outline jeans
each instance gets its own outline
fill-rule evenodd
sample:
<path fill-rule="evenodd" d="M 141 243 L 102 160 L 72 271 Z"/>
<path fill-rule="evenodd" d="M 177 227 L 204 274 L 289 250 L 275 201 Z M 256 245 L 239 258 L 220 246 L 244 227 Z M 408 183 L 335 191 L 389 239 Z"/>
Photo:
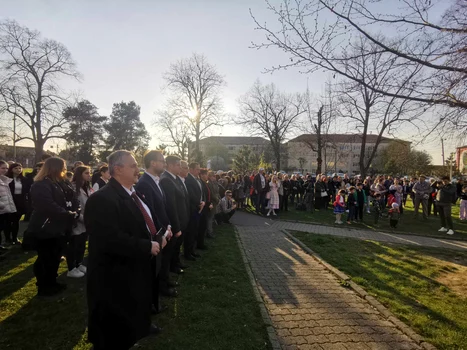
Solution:
<path fill-rule="evenodd" d="M 415 215 L 417 218 L 420 204 L 422 205 L 423 218 L 426 219 L 428 216 L 428 199 L 418 198 L 420 197 L 415 197 L 414 202 L 414 209 Z"/>
<path fill-rule="evenodd" d="M 215 217 L 216 220 L 219 224 L 223 222 L 225 223 L 229 222 L 230 218 L 235 214 L 235 210 L 232 210 L 228 213 L 221 212 L 216 214 Z"/>
<path fill-rule="evenodd" d="M 70 236 L 70 237 L 66 251 L 66 258 L 69 272 L 70 271 L 82 264 L 86 247 L 87 233 L 85 232 L 79 235 L 74 235 Z"/>
<path fill-rule="evenodd" d="M 449 203 L 437 203 L 437 205 L 441 221 L 441 226 L 453 230 L 453 224 L 451 212 L 451 204 Z"/>
<path fill-rule="evenodd" d="M 256 203 L 256 212 L 261 213 L 263 213 L 265 210 L 265 200 L 266 192 L 264 191 L 262 191 L 257 194 Z"/>

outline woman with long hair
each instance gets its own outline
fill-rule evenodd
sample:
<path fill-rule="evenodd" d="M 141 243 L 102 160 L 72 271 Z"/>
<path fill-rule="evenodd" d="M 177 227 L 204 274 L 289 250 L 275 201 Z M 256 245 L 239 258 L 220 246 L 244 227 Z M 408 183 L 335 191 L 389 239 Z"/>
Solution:
<path fill-rule="evenodd" d="M 72 229 L 71 236 L 69 240 L 66 252 L 66 257 L 68 268 L 67 276 L 73 278 L 79 278 L 84 276 L 87 270 L 85 266 L 82 264 L 86 247 L 87 236 L 84 221 L 84 209 L 88 198 L 94 191 L 91 185 L 91 169 L 87 166 L 78 166 L 75 170 L 72 182 L 75 192 L 76 197 L 78 198 L 81 209 L 79 217 Z"/>
<path fill-rule="evenodd" d="M 9 214 L 9 217 L 7 225 L 7 229 L 9 229 L 8 235 L 11 240 L 12 244 L 22 244 L 17 238 L 19 229 L 19 223 L 23 215 L 27 213 L 28 209 L 29 194 L 31 185 L 28 179 L 23 176 L 23 169 L 21 163 L 14 163 L 10 165 L 6 176 L 14 180 L 9 183 L 10 191 L 11 191 L 16 208 L 16 212 Z"/>
<path fill-rule="evenodd" d="M 39 172 L 36 176 L 30 192 L 32 199 L 33 210 L 28 229 L 36 239 L 37 258 L 34 264 L 34 273 L 37 278 L 38 296 L 48 296 L 57 294 L 67 287 L 63 284 L 57 283 L 56 278 L 62 252 L 66 242 L 66 235 L 71 231 L 74 220 L 79 216 L 79 204 L 73 190 L 65 181 L 66 165 L 62 158 L 52 157 L 47 159 Z"/>
<path fill-rule="evenodd" d="M 97 179 L 96 180 L 92 187 L 95 193 L 97 191 L 106 185 L 109 180 L 111 176 L 110 177 L 109 167 L 106 165 L 105 165 L 101 167 L 100 166 L 99 171 L 100 177 Z"/>
<path fill-rule="evenodd" d="M 9 168 L 8 163 L 0 159 L 0 246 L 3 248 L 1 245 L 1 231 L 3 230 L 4 232 L 6 244 L 11 244 L 10 228 L 9 224 L 10 220 L 10 215 L 16 213 L 16 207 L 13 198 L 12 193 L 8 185 L 14 180 L 6 176 Z"/>

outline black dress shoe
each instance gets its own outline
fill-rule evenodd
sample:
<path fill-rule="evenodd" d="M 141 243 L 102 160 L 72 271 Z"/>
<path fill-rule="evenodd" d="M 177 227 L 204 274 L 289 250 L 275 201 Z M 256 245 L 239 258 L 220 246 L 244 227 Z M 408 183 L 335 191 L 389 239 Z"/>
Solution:
<path fill-rule="evenodd" d="M 189 268 L 189 266 L 181 264 L 182 263 L 180 263 L 175 266 L 181 269 L 185 269 Z"/>
<path fill-rule="evenodd" d="M 168 281 L 167 284 L 167 286 L 172 288 L 177 287 L 180 285 L 177 281 Z"/>
<path fill-rule="evenodd" d="M 174 288 L 163 288 L 160 290 L 160 294 L 164 296 L 171 297 L 177 297 L 178 293 L 176 289 Z"/>
<path fill-rule="evenodd" d="M 187 255 L 186 257 L 185 255 L 185 260 L 192 261 L 196 261 L 196 258 L 192 255 Z"/>
<path fill-rule="evenodd" d="M 210 239 L 214 239 L 215 237 L 215 235 L 213 234 L 207 234 L 206 237 Z"/>
<path fill-rule="evenodd" d="M 149 334 L 152 335 L 156 335 L 162 332 L 163 329 L 162 328 L 157 326 L 153 324 L 152 323 L 149 330 Z"/>
<path fill-rule="evenodd" d="M 200 258 L 202 256 L 200 254 L 196 253 L 192 253 L 192 256 L 196 258 Z"/>
<path fill-rule="evenodd" d="M 208 247 L 205 245 L 199 247 L 196 249 L 203 250 L 208 250 Z"/>

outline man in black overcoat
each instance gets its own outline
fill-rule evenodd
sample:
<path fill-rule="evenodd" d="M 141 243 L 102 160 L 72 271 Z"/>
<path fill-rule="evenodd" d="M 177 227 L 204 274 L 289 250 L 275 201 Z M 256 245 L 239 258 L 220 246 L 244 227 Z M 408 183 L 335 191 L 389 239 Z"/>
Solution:
<path fill-rule="evenodd" d="M 184 242 L 184 255 L 187 260 L 195 260 L 199 255 L 195 252 L 196 242 L 197 242 L 201 212 L 205 205 L 202 188 L 202 184 L 198 177 L 199 177 L 200 168 L 199 163 L 194 162 L 189 164 L 189 173 L 185 180 L 185 184 L 188 191 L 190 204 L 189 219 L 189 223 L 186 236 Z"/>
<path fill-rule="evenodd" d="M 142 195 L 137 194 L 133 187 L 138 177 L 139 169 L 135 159 L 129 151 L 116 151 L 109 156 L 109 167 L 112 177 L 108 184 L 89 198 L 86 205 L 85 218 L 86 229 L 89 236 L 89 260 L 87 272 L 88 337 L 95 350 L 107 349 L 118 350 L 129 349 L 140 339 L 151 333 L 155 333 L 160 330 L 151 324 L 152 278 L 151 259 L 158 255 L 165 242 L 158 230 L 157 216 L 149 209 Z"/>

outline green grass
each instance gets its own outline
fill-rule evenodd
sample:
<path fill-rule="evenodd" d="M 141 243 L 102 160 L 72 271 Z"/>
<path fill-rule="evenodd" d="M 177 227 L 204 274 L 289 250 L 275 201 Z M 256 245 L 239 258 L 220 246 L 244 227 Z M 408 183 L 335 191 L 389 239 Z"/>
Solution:
<path fill-rule="evenodd" d="M 345 273 L 388 308 L 400 319 L 440 349 L 467 349 L 467 293 L 465 289 L 467 274 L 467 253 L 442 249 L 405 247 L 360 240 L 299 232 L 293 232 L 292 234 L 317 253 L 326 261 Z M 455 278 L 459 278 L 463 285 L 456 284 Z"/>
<path fill-rule="evenodd" d="M 450 237 L 444 233 L 439 233 L 438 230 L 441 226 L 440 218 L 431 215 L 427 221 L 421 220 L 421 214 L 417 221 L 414 217 L 413 205 L 409 198 L 407 202 L 407 207 L 404 208 L 404 213 L 400 220 L 398 227 L 394 233 L 421 235 L 423 236 L 438 237 L 445 239 L 467 240 L 467 221 L 461 222 L 459 219 L 459 203 L 452 207 L 452 212 L 455 234 Z M 293 206 L 289 205 L 289 212 L 280 212 L 280 219 L 285 220 L 298 221 L 339 226 L 334 224 L 335 220 L 335 216 L 332 209 L 316 211 L 313 213 L 309 211 L 296 211 Z M 385 231 L 392 232 L 389 226 L 389 220 L 386 218 L 380 218 L 378 225 L 374 225 L 373 214 L 368 214 L 364 213 L 364 223 L 353 224 L 349 225 L 345 224 L 345 227 L 350 228 L 366 229 L 376 231 Z M 345 215 L 342 219 L 346 219 Z"/>
<path fill-rule="evenodd" d="M 270 349 L 267 333 L 240 254 L 233 227 L 225 225 L 219 228 L 217 238 L 211 242 L 210 249 L 180 277 L 179 297 L 174 299 L 163 299 L 163 303 L 169 306 L 169 311 L 155 317 L 153 322 L 165 328 L 160 336 L 145 339 L 139 342 L 143 349 Z M 35 254 L 31 253 L 25 254 L 19 248 L 9 252 L 0 266 L 0 348 L 17 350 L 58 349 L 62 350 L 71 349 L 81 350 L 90 349 L 91 345 L 86 343 L 86 323 L 87 313 L 85 297 L 85 279 L 73 280 L 65 278 L 66 267 L 65 262 L 61 264 L 59 272 L 61 280 L 69 284 L 65 293 L 56 299 L 44 300 L 36 297 L 35 279 L 32 270 Z"/>

